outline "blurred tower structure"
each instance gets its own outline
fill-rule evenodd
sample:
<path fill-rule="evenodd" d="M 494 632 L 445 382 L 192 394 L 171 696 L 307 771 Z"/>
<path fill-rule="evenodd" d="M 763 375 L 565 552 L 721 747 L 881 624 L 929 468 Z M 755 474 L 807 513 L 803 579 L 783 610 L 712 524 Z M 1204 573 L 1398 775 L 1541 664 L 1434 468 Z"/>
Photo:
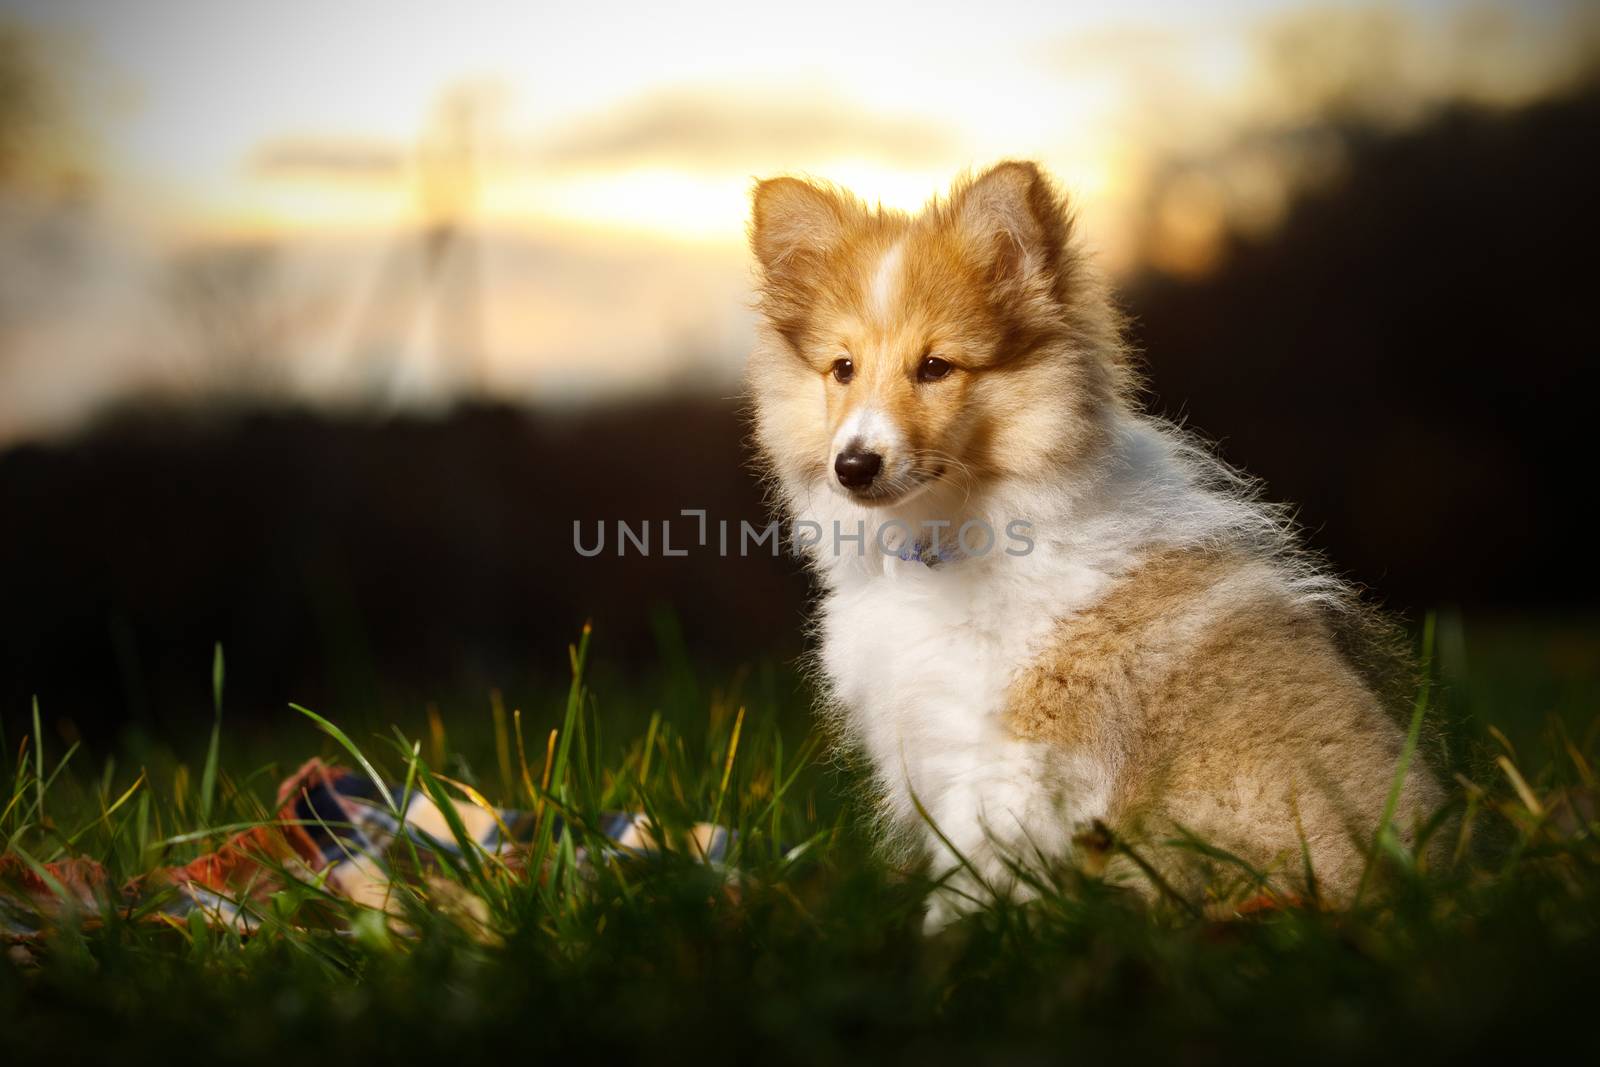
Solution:
<path fill-rule="evenodd" d="M 426 388 L 443 395 L 483 393 L 486 383 L 480 250 L 474 223 L 479 201 L 479 141 L 485 98 L 472 87 L 448 92 L 441 101 L 433 122 L 418 143 L 414 167 L 419 222 L 415 231 L 401 236 L 385 258 L 356 334 L 356 345 L 365 347 L 378 337 L 388 344 L 398 344 L 420 324 L 425 330 L 418 373 Z M 387 354 L 396 370 L 395 379 L 403 378 L 403 361 L 393 352 Z M 391 388 L 404 388 L 404 383 L 393 379 Z"/>

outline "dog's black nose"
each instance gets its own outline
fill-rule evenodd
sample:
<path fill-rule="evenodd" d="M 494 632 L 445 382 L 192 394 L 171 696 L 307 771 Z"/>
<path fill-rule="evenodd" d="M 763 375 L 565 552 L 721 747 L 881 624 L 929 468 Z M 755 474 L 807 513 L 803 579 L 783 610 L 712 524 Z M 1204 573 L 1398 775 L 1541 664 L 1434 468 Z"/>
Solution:
<path fill-rule="evenodd" d="M 878 454 L 851 445 L 839 454 L 834 465 L 837 478 L 843 486 L 854 489 L 866 488 L 871 484 L 881 468 L 883 458 Z"/>

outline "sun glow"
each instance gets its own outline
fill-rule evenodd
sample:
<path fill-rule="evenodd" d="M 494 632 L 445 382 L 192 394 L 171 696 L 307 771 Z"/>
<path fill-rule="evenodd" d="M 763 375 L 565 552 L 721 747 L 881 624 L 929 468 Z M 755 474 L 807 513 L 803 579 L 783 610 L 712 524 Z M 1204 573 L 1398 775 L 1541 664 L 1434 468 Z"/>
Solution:
<path fill-rule="evenodd" d="M 1560 82 L 1586 51 L 1559 19 L 1504 14 L 1488 29 L 1499 50 L 1440 52 L 1456 16 L 1422 0 L 1377 13 L 1304 7 L 1287 0 L 1242 0 L 1222 8 L 1159 0 L 1050 6 L 1027 0 L 861 4 L 824 0 L 796 9 L 696 0 L 669 8 L 540 8 L 507 0 L 464 0 L 448 7 L 363 0 L 245 5 L 179 0 L 108 6 L 97 0 L 15 0 L 6 16 L 53 45 L 46 62 L 94 151 L 73 196 L 86 189 L 78 290 L 51 283 L 54 305 L 79 308 L 18 326 L 39 353 L 0 361 L 0 439 L 56 398 L 171 373 L 153 365 L 175 331 L 166 272 L 202 251 L 227 281 L 259 287 L 236 298 L 288 309 L 295 326 L 265 339 L 288 362 L 322 369 L 287 375 L 323 393 L 386 386 L 402 334 L 411 348 L 449 346 L 392 324 L 444 308 L 491 389 L 587 391 L 657 386 L 692 364 L 731 379 L 752 332 L 744 235 L 752 181 L 775 174 L 817 175 L 887 208 L 913 212 L 946 190 L 954 176 L 1011 156 L 1038 159 L 1060 180 L 1093 247 L 1109 269 L 1208 270 L 1223 230 L 1276 226 L 1292 183 L 1330 163 L 1316 156 L 1239 152 L 1240 131 L 1302 123 L 1328 100 L 1390 108 L 1394 122 L 1462 91 L 1497 104 Z M 265 255 L 273 268 L 229 273 L 232 253 Z M 36 274 L 26 249 L 0 249 L 18 258 L 7 280 Z M 152 337 L 129 325 L 156 322 Z"/>
<path fill-rule="evenodd" d="M 487 216 L 555 226 L 627 233 L 636 232 L 690 241 L 738 241 L 742 235 L 742 210 L 729 208 L 744 203 L 749 181 L 732 175 L 696 174 L 657 166 L 610 173 L 578 173 L 552 180 L 520 180 L 509 178 L 492 182 L 485 193 L 484 211 Z"/>

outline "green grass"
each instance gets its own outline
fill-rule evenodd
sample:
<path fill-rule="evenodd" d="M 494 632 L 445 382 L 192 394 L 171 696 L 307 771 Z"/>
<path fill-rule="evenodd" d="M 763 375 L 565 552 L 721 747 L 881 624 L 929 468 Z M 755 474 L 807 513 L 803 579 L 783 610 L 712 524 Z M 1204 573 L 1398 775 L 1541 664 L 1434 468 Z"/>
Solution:
<path fill-rule="evenodd" d="M 1588 685 L 1538 688 L 1549 670 L 1539 637 L 1502 662 L 1448 615 L 1440 622 L 1439 680 L 1418 701 L 1464 783 L 1452 864 L 1422 873 L 1387 834 L 1363 903 L 1342 914 L 1285 911 L 1223 921 L 1193 901 L 1147 904 L 1067 869 L 1032 906 L 991 908 L 933 939 L 919 933 L 926 875 L 884 866 L 864 839 L 853 773 L 830 764 L 809 727 L 806 692 L 781 670 L 739 672 L 711 686 L 682 661 L 669 664 L 659 684 L 583 683 L 584 647 L 571 649 L 574 682 L 566 692 L 524 703 L 490 694 L 393 723 L 328 708 L 284 712 L 265 729 L 229 728 L 221 651 L 214 672 L 215 731 L 176 752 L 147 748 L 93 765 L 51 731 L 48 706 L 3 746 L 0 846 L 42 862 L 80 854 L 105 863 L 116 881 L 208 851 L 233 827 L 268 818 L 275 784 L 309 754 L 370 767 L 386 781 L 440 797 L 455 778 L 498 803 L 566 811 L 576 828 L 573 838 L 543 833 L 533 846 L 545 878 L 511 876 L 489 855 L 471 855 L 429 882 L 401 861 L 407 935 L 309 885 L 277 894 L 260 935 L 119 921 L 72 924 L 0 959 L 0 1037 L 9 1062 L 157 1056 L 239 1062 L 337 1056 L 350 1063 L 499 1051 L 527 1062 L 550 1056 L 782 1062 L 1036 1060 L 1118 1054 L 1193 1062 L 1531 1056 L 1596 1041 L 1593 1007 L 1600 984 L 1600 856 L 1592 807 L 1597 753 Z M 676 855 L 578 870 L 571 860 L 594 813 L 615 807 L 647 811 L 665 827 L 719 819 L 740 831 L 734 874 Z M 329 906 L 346 912 L 348 935 L 306 925 L 305 917 Z M 1513 706 L 1516 692 L 1540 694 L 1532 707 Z M 460 889 L 485 903 L 473 916 Z"/>

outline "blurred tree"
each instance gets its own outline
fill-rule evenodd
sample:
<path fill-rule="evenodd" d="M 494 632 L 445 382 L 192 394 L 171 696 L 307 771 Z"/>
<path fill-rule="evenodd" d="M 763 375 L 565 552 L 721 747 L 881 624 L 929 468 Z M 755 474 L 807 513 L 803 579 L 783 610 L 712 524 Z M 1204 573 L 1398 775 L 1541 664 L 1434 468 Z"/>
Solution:
<path fill-rule="evenodd" d="M 12 195 L 26 193 L 55 198 L 79 199 L 89 186 L 83 138 L 73 118 L 65 92 L 46 61 L 47 45 L 24 28 L 0 22 L 0 190 Z"/>
<path fill-rule="evenodd" d="M 80 223 L 92 188 L 85 138 L 80 134 L 69 101 L 44 42 L 25 29 L 0 20 L 0 372 L 14 359 L 13 330 L 80 277 L 85 254 Z"/>

